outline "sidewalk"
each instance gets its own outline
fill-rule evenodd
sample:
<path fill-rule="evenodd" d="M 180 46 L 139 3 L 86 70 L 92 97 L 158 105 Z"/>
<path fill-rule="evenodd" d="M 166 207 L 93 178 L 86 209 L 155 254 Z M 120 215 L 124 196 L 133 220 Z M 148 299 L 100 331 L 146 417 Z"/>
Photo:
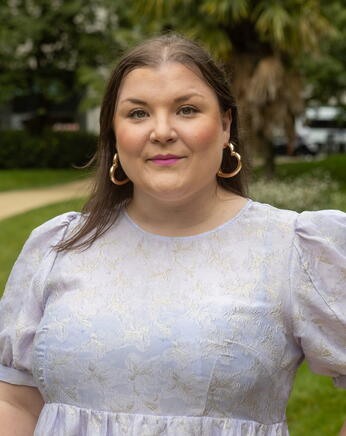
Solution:
<path fill-rule="evenodd" d="M 0 220 L 36 208 L 49 204 L 71 199 L 87 196 L 90 188 L 91 182 L 89 178 L 85 180 L 59 185 L 57 185 L 45 188 L 22 190 L 15 190 L 3 192 L 0 192 Z"/>

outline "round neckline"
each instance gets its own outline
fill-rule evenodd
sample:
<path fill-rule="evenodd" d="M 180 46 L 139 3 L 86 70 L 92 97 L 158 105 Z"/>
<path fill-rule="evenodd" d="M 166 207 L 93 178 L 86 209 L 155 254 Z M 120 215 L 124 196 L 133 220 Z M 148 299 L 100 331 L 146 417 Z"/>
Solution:
<path fill-rule="evenodd" d="M 254 201 L 247 197 L 247 202 L 243 206 L 235 215 L 225 222 L 221 224 L 214 228 L 204 232 L 193 235 L 183 236 L 172 236 L 162 235 L 150 232 L 144 229 L 134 221 L 128 214 L 124 207 L 122 210 L 122 213 L 125 218 L 130 224 L 133 227 L 138 230 L 142 233 L 155 238 L 169 240 L 185 240 L 198 239 L 207 236 L 220 230 L 227 226 L 232 224 L 237 221 L 250 206 Z"/>

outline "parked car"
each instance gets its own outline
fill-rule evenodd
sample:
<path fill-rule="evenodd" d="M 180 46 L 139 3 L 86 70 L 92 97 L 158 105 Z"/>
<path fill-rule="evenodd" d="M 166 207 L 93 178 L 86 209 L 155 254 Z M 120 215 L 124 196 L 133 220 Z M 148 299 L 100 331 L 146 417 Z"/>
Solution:
<path fill-rule="evenodd" d="M 308 156 L 314 156 L 318 154 L 319 150 L 317 146 L 313 144 L 307 143 L 303 138 L 296 134 L 295 140 L 293 144 L 293 156 L 307 155 Z M 274 155 L 288 155 L 288 149 L 287 138 L 283 136 L 278 136 L 273 139 Z"/>
<path fill-rule="evenodd" d="M 332 153 L 345 152 L 346 150 L 346 112 L 340 108 L 331 106 L 321 106 L 323 107 L 307 108 L 303 116 L 297 119 L 296 124 L 296 131 L 301 143 L 310 149 L 320 152 Z"/>
<path fill-rule="evenodd" d="M 307 108 L 302 116 L 297 119 L 295 124 L 296 136 L 293 146 L 293 155 L 315 155 L 321 152 L 328 153 L 335 153 L 346 152 L 346 112 L 341 108 L 329 106 L 320 106 L 322 107 Z M 283 134 L 279 135 L 274 138 L 273 142 L 275 154 L 280 155 L 287 155 L 287 139 Z"/>

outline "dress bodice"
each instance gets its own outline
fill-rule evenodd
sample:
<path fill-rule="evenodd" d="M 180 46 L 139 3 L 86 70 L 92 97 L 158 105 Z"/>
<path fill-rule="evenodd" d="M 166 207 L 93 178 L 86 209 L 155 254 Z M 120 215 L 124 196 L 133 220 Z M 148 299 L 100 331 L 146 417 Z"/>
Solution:
<path fill-rule="evenodd" d="M 344 274 L 346 246 L 346 215 L 337 211 L 308 212 L 299 214 L 249 200 L 237 216 L 214 230 L 190 237 L 165 237 L 149 233 L 138 227 L 124 211 L 115 224 L 86 251 L 77 250 L 57 253 L 49 247 L 77 228 L 83 217 L 75 212 L 55 218 L 34 231 L 15 265 L 0 307 L 2 318 L 0 328 L 0 379 L 14 383 L 38 386 L 45 401 L 34 436 L 53 434 L 58 436 L 193 435 L 236 436 L 247 435 L 288 435 L 285 410 L 296 370 L 305 355 L 313 371 L 333 376 L 338 387 L 346 387 L 345 316 L 341 306 L 345 304 Z M 16 308 L 13 300 L 19 298 L 23 303 Z"/>

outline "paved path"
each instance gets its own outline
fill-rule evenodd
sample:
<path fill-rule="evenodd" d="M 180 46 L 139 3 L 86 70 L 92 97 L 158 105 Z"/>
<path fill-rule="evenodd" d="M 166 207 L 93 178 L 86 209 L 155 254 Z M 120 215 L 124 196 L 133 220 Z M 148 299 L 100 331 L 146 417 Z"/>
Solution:
<path fill-rule="evenodd" d="M 90 179 L 80 181 L 72 182 L 65 184 L 42 188 L 23 190 L 15 190 L 3 192 L 0 192 L 0 220 L 29 210 L 49 204 L 71 199 L 82 197 L 88 194 L 90 187 Z"/>

